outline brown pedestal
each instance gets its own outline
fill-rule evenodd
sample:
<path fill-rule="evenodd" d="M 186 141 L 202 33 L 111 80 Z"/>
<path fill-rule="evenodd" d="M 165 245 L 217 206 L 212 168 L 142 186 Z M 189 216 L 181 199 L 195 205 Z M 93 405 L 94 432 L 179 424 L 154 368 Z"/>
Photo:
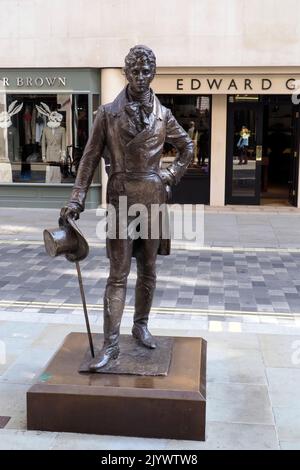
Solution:
<path fill-rule="evenodd" d="M 87 335 L 83 333 L 71 333 L 67 337 L 40 377 L 38 382 L 30 388 L 27 394 L 27 429 L 60 432 L 72 432 L 128 436 L 201 440 L 205 440 L 206 382 L 206 341 L 200 338 L 174 338 L 170 368 L 167 376 L 137 376 L 131 375 L 78 373 L 78 368 L 82 361 L 88 346 Z M 100 335 L 94 335 L 95 344 L 101 341 Z"/>

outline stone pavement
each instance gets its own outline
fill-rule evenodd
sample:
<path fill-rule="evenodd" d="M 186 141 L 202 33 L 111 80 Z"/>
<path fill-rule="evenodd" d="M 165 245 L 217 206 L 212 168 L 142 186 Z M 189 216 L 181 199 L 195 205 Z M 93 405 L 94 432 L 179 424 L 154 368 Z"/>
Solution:
<path fill-rule="evenodd" d="M 169 449 L 255 449 L 300 448 L 300 407 L 298 400 L 300 389 L 300 243 L 299 210 L 293 209 L 280 211 L 273 209 L 266 210 L 231 208 L 220 209 L 206 208 L 204 222 L 205 246 L 188 243 L 174 243 L 171 257 L 159 257 L 157 290 L 151 316 L 151 330 L 157 335 L 202 336 L 208 340 L 208 384 L 207 439 L 205 443 L 181 441 L 31 432 L 26 431 L 26 392 L 69 331 L 85 331 L 74 267 L 62 258 L 51 259 L 46 256 L 42 243 L 42 228 L 56 226 L 57 210 L 0 209 L 0 429 L 0 449 Z M 82 263 L 82 268 L 92 330 L 98 333 L 102 327 L 102 299 L 108 267 L 104 246 L 95 235 L 95 212 L 90 210 L 82 216 L 81 227 L 91 243 L 90 257 Z M 126 308 L 122 322 L 122 333 L 129 333 L 132 322 L 135 274 L 129 278 Z"/>
<path fill-rule="evenodd" d="M 224 246 L 244 248 L 254 247 L 259 248 L 300 248 L 300 209 L 289 207 L 276 208 L 271 206 L 227 206 L 223 208 L 207 207 L 200 206 L 200 211 L 204 210 L 204 244 L 208 247 L 215 247 Z M 42 241 L 42 230 L 46 227 L 56 227 L 59 210 L 55 209 L 32 209 L 0 208 L 0 239 L 7 240 L 37 240 Z M 100 216 L 105 211 L 100 209 L 98 217 L 95 210 L 87 210 L 81 216 L 79 224 L 84 234 L 90 242 L 99 242 L 96 233 L 97 224 L 100 220 Z M 198 249 L 202 246 L 198 243 L 176 240 L 172 243 L 174 248 L 183 248 Z M 187 216 L 193 212 L 191 206 L 187 206 Z"/>
<path fill-rule="evenodd" d="M 281 334 L 275 329 L 269 328 L 269 333 L 246 333 L 234 322 L 226 323 L 211 321 L 208 329 L 204 329 L 200 318 L 181 323 L 172 319 L 159 320 L 155 319 L 151 321 L 153 333 L 158 335 L 201 336 L 208 340 L 207 405 L 207 442 L 183 441 L 160 439 L 148 439 L 59 433 L 33 432 L 26 431 L 26 391 L 39 375 L 54 352 L 68 333 L 72 331 L 84 331 L 84 324 L 61 324 L 36 322 L 32 313 L 32 321 L 23 322 L 20 314 L 14 314 L 15 321 L 0 321 L 0 344 L 6 351 L 6 360 L 0 366 L 0 416 L 5 416 L 10 419 L 4 428 L 0 430 L 0 449 L 131 449 L 157 450 L 164 449 L 171 451 L 194 449 L 300 449 L 300 409 L 298 400 L 300 385 L 300 337 L 292 327 L 286 325 L 281 328 Z M 130 333 L 130 319 L 126 316 L 122 329 L 122 333 Z"/>
<path fill-rule="evenodd" d="M 174 250 L 171 256 L 158 257 L 158 273 L 157 286 L 152 311 L 154 315 L 170 313 L 189 318 L 195 313 L 224 321 L 231 316 L 237 321 L 241 321 L 245 318 L 265 318 L 269 321 L 278 322 L 281 317 L 300 323 L 300 251 L 284 250 L 258 251 L 217 248 L 219 249 L 185 250 Z M 5 311 L 28 311 L 61 315 L 81 312 L 80 296 L 77 282 L 75 266 L 60 257 L 53 259 L 48 257 L 41 243 L 15 243 L 1 241 L 0 246 L 0 308 Z M 109 265 L 104 246 L 91 246 L 89 257 L 81 263 L 87 301 L 91 315 L 98 315 L 101 307 Z M 126 309 L 132 313 L 134 306 L 134 294 L 136 278 L 134 261 L 128 283 Z"/>

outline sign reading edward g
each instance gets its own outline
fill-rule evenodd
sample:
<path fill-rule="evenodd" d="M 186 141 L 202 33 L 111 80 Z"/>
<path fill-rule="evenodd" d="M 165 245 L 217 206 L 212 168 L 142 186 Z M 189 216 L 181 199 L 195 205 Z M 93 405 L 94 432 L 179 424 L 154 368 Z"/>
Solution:
<path fill-rule="evenodd" d="M 160 74 L 157 78 L 155 84 L 155 90 L 159 93 L 172 93 L 220 94 L 293 94 L 299 87 L 300 79 L 300 75 L 291 76 L 286 74 L 260 75 L 256 74 L 250 75 L 212 74 L 202 75 L 196 74 L 184 75 L 180 76 L 165 74 Z"/>

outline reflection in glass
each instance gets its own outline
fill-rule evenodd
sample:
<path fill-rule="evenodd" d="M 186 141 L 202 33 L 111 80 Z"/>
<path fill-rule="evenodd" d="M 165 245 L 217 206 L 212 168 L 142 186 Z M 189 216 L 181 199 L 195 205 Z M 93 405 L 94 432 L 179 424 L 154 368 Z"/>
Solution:
<path fill-rule="evenodd" d="M 234 140 L 233 145 L 234 153 L 232 161 L 232 169 L 233 173 L 232 184 L 232 196 L 242 196 L 246 197 L 255 195 L 256 163 L 256 128 L 255 109 L 245 108 L 236 109 L 234 112 Z"/>
<path fill-rule="evenodd" d="M 88 137 L 88 95 L 82 94 L 73 95 L 73 108 L 72 106 L 73 114 L 73 146 L 72 144 L 68 147 L 68 151 L 71 157 L 72 163 L 72 172 L 75 177 Z"/>
<path fill-rule="evenodd" d="M 1 96 L 0 109 L 0 162 L 5 159 L 11 175 L 9 182 L 7 174 L 2 168 L 0 172 L 0 183 L 8 182 L 21 183 L 70 183 L 74 182 L 79 161 L 88 137 L 88 95 L 56 94 L 7 94 L 3 92 Z M 8 128 L 2 129 L 1 122 L 3 126 L 8 115 L 11 122 Z"/>
<path fill-rule="evenodd" d="M 186 131 L 194 143 L 194 157 L 187 172 L 192 171 L 200 175 L 208 176 L 209 172 L 210 150 L 210 100 L 209 96 L 189 95 L 157 95 L 163 105 L 170 109 L 179 123 Z M 164 153 L 162 159 L 162 166 L 167 166 L 173 161 L 177 154 L 176 149 L 167 143 L 164 148 Z"/>

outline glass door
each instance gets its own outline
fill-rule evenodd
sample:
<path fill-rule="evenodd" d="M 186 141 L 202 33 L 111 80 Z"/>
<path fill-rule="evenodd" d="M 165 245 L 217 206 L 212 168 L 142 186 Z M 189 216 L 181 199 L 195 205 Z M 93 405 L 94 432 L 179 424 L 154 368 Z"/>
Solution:
<path fill-rule="evenodd" d="M 300 105 L 294 105 L 293 108 L 292 127 L 293 131 L 292 142 L 292 146 L 291 159 L 292 161 L 290 169 L 289 186 L 289 201 L 293 206 L 297 206 L 298 190 L 298 183 L 299 161 L 299 144 L 300 122 Z"/>
<path fill-rule="evenodd" d="M 233 204 L 260 205 L 261 177 L 261 166 L 263 157 L 262 152 L 262 134 L 263 112 L 262 104 L 257 101 L 248 101 L 238 102 L 233 99 L 236 97 L 230 97 L 228 104 L 227 148 L 226 189 L 226 204 Z"/>

